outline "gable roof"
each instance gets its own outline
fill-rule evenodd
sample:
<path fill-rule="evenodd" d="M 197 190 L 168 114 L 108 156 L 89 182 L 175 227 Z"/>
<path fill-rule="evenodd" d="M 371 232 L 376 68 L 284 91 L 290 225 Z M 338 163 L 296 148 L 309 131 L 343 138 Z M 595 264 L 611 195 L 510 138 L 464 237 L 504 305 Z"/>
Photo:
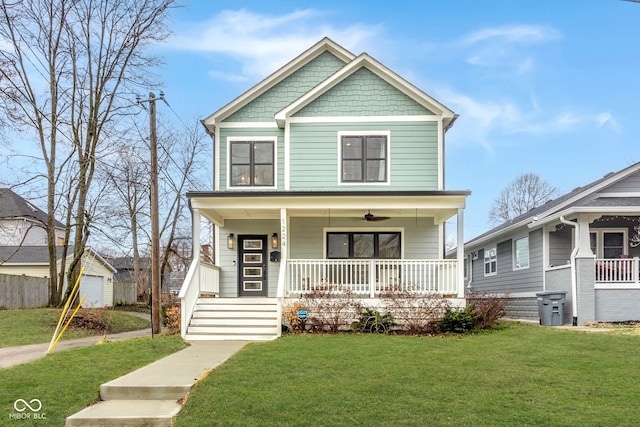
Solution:
<path fill-rule="evenodd" d="M 201 122 L 209 129 L 215 126 L 235 112 L 248 104 L 254 99 L 278 83 L 282 81 L 323 53 L 328 51 L 346 63 L 352 60 L 356 56 L 327 37 L 325 37 L 317 43 L 292 60 L 229 103 L 207 117 Z"/>
<path fill-rule="evenodd" d="M 635 193 L 629 197 L 597 197 L 598 192 L 635 173 L 640 171 L 640 161 L 626 168 L 614 173 L 608 173 L 603 177 L 584 186 L 578 187 L 567 193 L 506 222 L 476 237 L 465 243 L 465 247 L 474 247 L 482 244 L 501 235 L 528 224 L 530 228 L 543 225 L 556 220 L 561 216 L 574 212 L 600 210 L 605 211 L 608 206 L 622 207 L 629 206 L 637 208 L 640 197 Z M 595 197 L 585 200 L 590 195 Z"/>
<path fill-rule="evenodd" d="M 47 222 L 47 214 L 43 211 L 26 200 L 8 188 L 0 188 L 0 219 L 4 219 L 25 218 L 35 220 L 45 225 Z M 64 228 L 64 225 L 56 219 L 55 224 L 56 227 Z"/>
<path fill-rule="evenodd" d="M 0 266 L 5 265 L 9 266 L 22 265 L 26 266 L 49 265 L 48 246 L 0 246 Z M 116 269 L 99 254 L 91 248 L 85 248 L 85 255 L 96 260 L 102 264 L 108 269 L 116 274 Z M 63 246 L 56 246 L 56 260 L 59 262 L 62 258 L 62 254 Z M 72 252 L 67 255 L 67 259 L 74 257 Z"/>
<path fill-rule="evenodd" d="M 276 114 L 276 121 L 280 127 L 283 127 L 285 120 L 293 115 L 314 100 L 331 89 L 351 75 L 362 68 L 366 68 L 377 76 L 427 109 L 438 115 L 442 115 L 444 119 L 445 130 L 450 127 L 456 117 L 454 112 L 373 58 L 366 53 L 363 53 L 357 57 L 335 73 L 301 97 Z"/>

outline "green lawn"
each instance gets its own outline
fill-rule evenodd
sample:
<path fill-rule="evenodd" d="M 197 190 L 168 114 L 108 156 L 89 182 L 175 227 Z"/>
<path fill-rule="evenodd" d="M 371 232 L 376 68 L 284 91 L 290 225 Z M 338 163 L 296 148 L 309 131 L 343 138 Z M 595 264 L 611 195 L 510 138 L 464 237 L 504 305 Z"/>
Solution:
<path fill-rule="evenodd" d="M 176 426 L 402 426 L 452 425 L 457 426 L 504 426 L 527 425 L 590 426 L 635 426 L 640 424 L 640 416 L 636 404 L 640 399 L 640 336 L 605 333 L 588 333 L 508 323 L 498 330 L 466 336 L 428 337 L 373 335 L 293 335 L 271 342 L 251 344 L 199 383 L 177 418 Z"/>
<path fill-rule="evenodd" d="M 159 335 L 152 339 L 148 337 L 117 341 L 49 354 L 45 357 L 31 363 L 0 369 L 0 426 L 63 426 L 67 416 L 71 415 L 97 401 L 99 397 L 99 386 L 104 383 L 130 372 L 185 347 L 179 335 L 167 336 Z M 23 399 L 28 402 L 34 399 L 40 400 L 43 408 L 37 413 L 47 419 L 11 419 L 12 414 L 18 414 L 13 405 L 17 399 Z"/>
<path fill-rule="evenodd" d="M 5 347 L 50 342 L 62 309 L 39 308 L 35 309 L 0 310 L 0 348 Z M 115 333 L 143 329 L 149 327 L 149 320 L 121 312 L 109 309 L 98 309 L 88 311 L 99 317 L 108 327 L 108 333 Z M 102 334 L 93 330 L 86 329 L 68 328 L 62 339 L 69 339 Z M 78 314 L 87 314 L 82 309 Z"/>

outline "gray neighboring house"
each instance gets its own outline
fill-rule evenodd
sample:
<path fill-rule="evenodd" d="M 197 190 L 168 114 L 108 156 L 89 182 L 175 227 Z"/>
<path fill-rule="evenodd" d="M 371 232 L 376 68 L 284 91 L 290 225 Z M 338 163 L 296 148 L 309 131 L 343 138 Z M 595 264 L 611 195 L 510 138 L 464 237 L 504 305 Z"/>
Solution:
<path fill-rule="evenodd" d="M 46 225 L 47 217 L 46 213 L 28 201 L 9 189 L 4 188 L 0 190 L 0 274 L 49 278 L 49 264 Z M 83 256 L 85 271 L 80 283 L 80 295 L 88 295 L 84 303 L 84 307 L 96 307 L 111 306 L 113 302 L 113 274 L 117 271 L 92 249 L 88 248 Z M 55 229 L 58 269 L 60 269 L 64 244 L 64 226 L 60 221 L 55 221 Z M 69 267 L 73 252 L 69 249 L 65 268 Z"/>
<path fill-rule="evenodd" d="M 565 291 L 564 323 L 578 325 L 596 322 L 640 320 L 640 162 L 615 173 L 610 173 L 598 180 L 576 189 L 491 230 L 465 243 L 465 286 L 467 296 L 485 292 L 509 297 L 507 316 L 514 318 L 538 320 L 536 293 L 543 291 Z"/>

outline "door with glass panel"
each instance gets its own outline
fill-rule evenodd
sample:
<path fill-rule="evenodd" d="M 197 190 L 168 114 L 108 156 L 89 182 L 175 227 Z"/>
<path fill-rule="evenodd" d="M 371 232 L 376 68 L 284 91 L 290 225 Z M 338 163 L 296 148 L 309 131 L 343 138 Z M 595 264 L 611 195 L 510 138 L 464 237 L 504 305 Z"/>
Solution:
<path fill-rule="evenodd" d="M 267 269 L 267 235 L 242 235 L 238 237 L 239 257 L 238 285 L 239 287 L 238 295 L 241 297 L 246 296 L 267 296 L 268 292 Z"/>

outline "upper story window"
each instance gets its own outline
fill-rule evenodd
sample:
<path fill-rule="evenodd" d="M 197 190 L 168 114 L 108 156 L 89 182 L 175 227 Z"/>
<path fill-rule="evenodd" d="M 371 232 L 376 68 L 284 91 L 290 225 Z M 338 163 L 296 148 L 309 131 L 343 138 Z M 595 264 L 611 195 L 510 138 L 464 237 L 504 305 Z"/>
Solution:
<path fill-rule="evenodd" d="M 275 140 L 230 140 L 230 186 L 237 187 L 274 187 L 275 165 Z"/>
<path fill-rule="evenodd" d="M 484 275 L 489 276 L 497 274 L 497 250 L 496 246 L 489 248 L 485 248 L 484 253 Z"/>
<path fill-rule="evenodd" d="M 518 239 L 513 240 L 513 270 L 524 269 L 529 268 L 529 237 L 525 235 L 525 237 Z"/>
<path fill-rule="evenodd" d="M 374 134 L 352 134 L 342 133 L 339 135 L 340 151 L 340 183 L 387 183 L 389 175 L 389 135 L 387 131 Z"/>

